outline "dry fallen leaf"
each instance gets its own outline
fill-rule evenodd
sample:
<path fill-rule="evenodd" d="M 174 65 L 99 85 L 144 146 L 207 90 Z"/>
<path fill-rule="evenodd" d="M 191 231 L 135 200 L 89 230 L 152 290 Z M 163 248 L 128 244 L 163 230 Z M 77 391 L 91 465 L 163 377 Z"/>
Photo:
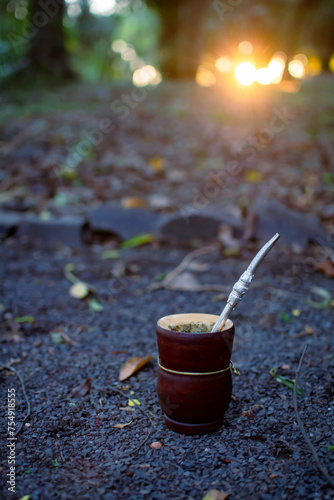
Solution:
<path fill-rule="evenodd" d="M 137 399 L 129 399 L 128 402 L 128 406 L 132 407 L 136 405 L 139 405 L 140 407 L 141 404 L 139 400 Z"/>
<path fill-rule="evenodd" d="M 87 378 L 80 386 L 78 386 L 72 390 L 71 396 L 72 398 L 77 397 L 81 397 L 86 395 L 89 394 L 91 387 L 92 383 L 92 379 L 91 378 Z"/>
<path fill-rule="evenodd" d="M 294 335 L 293 337 L 299 338 L 297 337 L 302 337 L 310 335 L 313 335 L 315 332 L 315 330 L 311 327 L 309 325 L 305 325 L 304 330 L 303 332 L 300 332 Z"/>
<path fill-rule="evenodd" d="M 331 278 L 334 278 L 334 266 L 333 262 L 329 259 L 328 259 L 325 261 L 317 263 L 316 268 L 317 270 L 321 271 L 327 276 Z"/>
<path fill-rule="evenodd" d="M 263 181 L 264 177 L 264 175 L 262 172 L 255 170 L 249 170 L 245 172 L 245 179 L 247 182 L 256 183 Z"/>
<path fill-rule="evenodd" d="M 123 381 L 128 378 L 137 371 L 144 366 L 151 360 L 152 356 L 153 355 L 149 355 L 145 357 L 134 357 L 127 360 L 126 362 L 122 367 L 120 371 L 119 378 L 120 381 Z"/>
<path fill-rule="evenodd" d="M 82 299 L 86 297 L 89 293 L 89 288 L 85 283 L 81 282 L 77 282 L 71 286 L 69 290 L 69 294 L 74 298 L 78 299 Z"/>
<path fill-rule="evenodd" d="M 199 286 L 199 282 L 193 274 L 188 272 L 183 272 L 174 278 L 172 282 L 167 284 L 169 287 L 174 290 L 187 291 L 191 291 L 195 288 Z"/>
<path fill-rule="evenodd" d="M 156 172 L 159 172 L 164 171 L 165 167 L 165 163 L 163 158 L 157 156 L 152 158 L 151 159 L 149 163 L 150 167 Z"/>
<path fill-rule="evenodd" d="M 300 316 L 301 311 L 298 309 L 294 309 L 293 311 L 292 309 L 292 314 L 297 317 Z"/>
<path fill-rule="evenodd" d="M 207 493 L 203 499 L 204 500 L 226 500 L 230 493 L 223 492 L 215 489 L 212 489 Z"/>
<path fill-rule="evenodd" d="M 138 196 L 139 197 L 126 197 L 121 200 L 121 206 L 124 208 L 142 208 L 147 207 L 148 203 L 147 203 L 146 199 L 143 198 Z"/>
<path fill-rule="evenodd" d="M 130 422 L 126 423 L 121 423 L 123 424 L 119 423 L 115 424 L 113 427 L 118 429 L 122 429 L 127 426 L 131 424 L 132 423 L 132 419 Z"/>
<path fill-rule="evenodd" d="M 162 444 L 161 442 L 157 441 L 158 442 L 154 442 L 149 445 L 151 449 L 156 449 L 154 450 L 161 449 L 163 445 Z"/>

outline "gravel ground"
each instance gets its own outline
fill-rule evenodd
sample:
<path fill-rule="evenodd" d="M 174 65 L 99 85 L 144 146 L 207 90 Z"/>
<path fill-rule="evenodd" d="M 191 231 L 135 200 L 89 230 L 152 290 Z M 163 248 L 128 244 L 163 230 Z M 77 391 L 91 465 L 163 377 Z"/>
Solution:
<path fill-rule="evenodd" d="M 62 499 L 174 499 L 201 500 L 211 488 L 227 493 L 229 500 L 250 499 L 310 499 L 332 500 L 334 492 L 318 470 L 296 422 L 291 390 L 270 376 L 270 369 L 277 366 L 277 373 L 293 379 L 305 344 L 309 344 L 298 385 L 306 392 L 297 398 L 301 417 L 322 462 L 333 475 L 334 418 L 332 308 L 321 309 L 308 305 L 306 299 L 323 300 L 311 294 L 311 287 L 318 286 L 334 295 L 334 281 L 312 268 L 314 248 L 308 248 L 297 254 L 280 242 L 259 269 L 250 290 L 233 314 L 236 336 L 232 359 L 242 373 L 234 378 L 233 397 L 221 430 L 210 435 L 186 436 L 172 432 L 165 427 L 156 392 L 157 377 L 155 323 L 163 315 L 179 312 L 197 312 L 220 313 L 225 300 L 214 292 L 189 292 L 163 289 L 152 291 L 147 288 L 154 278 L 175 268 L 186 254 L 187 250 L 156 244 L 123 251 L 119 260 L 101 260 L 101 247 L 97 246 L 74 252 L 65 247 L 43 249 L 8 238 L 1 247 L 1 364 L 10 364 L 22 377 L 32 410 L 16 440 L 16 493 L 9 492 L 4 482 L 8 471 L 7 461 L 2 462 L 2 498 L 15 500 L 29 494 L 29 500 Z M 202 283 L 218 283 L 232 286 L 259 247 L 252 243 L 236 258 L 225 258 L 217 250 L 199 259 L 207 267 L 193 267 L 191 272 Z M 64 266 L 72 262 L 75 276 L 97 287 L 104 310 L 96 313 L 89 308 L 88 299 L 76 300 L 68 295 L 70 284 L 64 276 Z M 16 420 L 21 422 L 27 409 L 21 385 L 15 373 L 6 369 L 0 372 L 2 390 L 1 409 L 5 413 L 7 388 L 15 388 L 17 395 Z M 152 361 L 126 381 L 118 382 L 119 369 L 129 357 L 153 355 Z M 84 383 L 91 378 L 91 391 L 71 398 L 73 389 Z M 133 408 L 126 405 L 130 396 L 138 399 L 142 406 Z M 32 316 L 34 321 L 17 323 L 14 318 Z M 129 426 L 117 430 L 114 424 L 131 422 Z M 161 449 L 151 449 L 149 445 L 155 442 L 162 443 Z M 6 435 L 6 420 L 1 418 L 1 431 Z"/>

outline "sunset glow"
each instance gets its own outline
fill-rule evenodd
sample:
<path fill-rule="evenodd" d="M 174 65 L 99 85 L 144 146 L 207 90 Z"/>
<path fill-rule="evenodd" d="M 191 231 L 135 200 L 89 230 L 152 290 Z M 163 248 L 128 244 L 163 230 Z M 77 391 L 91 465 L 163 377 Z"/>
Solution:
<path fill-rule="evenodd" d="M 238 65 L 235 70 L 235 76 L 237 80 L 240 84 L 244 86 L 248 86 L 250 85 L 255 81 L 256 77 L 256 69 L 254 65 L 249 62 L 243 62 Z"/>

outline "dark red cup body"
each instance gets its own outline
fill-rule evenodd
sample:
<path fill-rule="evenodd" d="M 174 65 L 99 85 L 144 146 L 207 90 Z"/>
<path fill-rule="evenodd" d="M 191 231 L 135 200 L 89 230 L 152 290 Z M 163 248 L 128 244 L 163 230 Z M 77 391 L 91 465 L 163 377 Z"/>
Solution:
<path fill-rule="evenodd" d="M 217 320 L 219 316 L 204 314 L 179 314 L 162 318 L 158 321 L 156 329 L 160 364 L 157 387 L 159 401 L 165 416 L 166 425 L 173 430 L 186 434 L 202 434 L 218 430 L 221 426 L 232 395 L 232 382 L 231 371 L 228 367 L 230 362 L 234 336 L 234 325 L 229 319 L 223 332 L 211 333 L 188 333 L 176 332 L 169 329 L 169 325 L 181 324 L 200 321 L 204 323 L 211 323 Z"/>

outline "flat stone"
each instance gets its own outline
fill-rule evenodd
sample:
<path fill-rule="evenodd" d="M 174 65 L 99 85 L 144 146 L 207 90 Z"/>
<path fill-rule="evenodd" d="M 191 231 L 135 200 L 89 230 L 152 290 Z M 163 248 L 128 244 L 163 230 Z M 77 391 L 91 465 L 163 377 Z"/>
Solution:
<path fill-rule="evenodd" d="M 217 238 L 220 226 L 223 224 L 227 224 L 237 229 L 242 228 L 243 223 L 236 207 L 228 205 L 208 206 L 202 210 L 198 210 L 187 207 L 182 208 L 180 212 L 164 217 L 161 221 L 158 232 L 161 238 L 184 243 L 193 240 L 197 240 L 205 242 L 211 241 Z"/>
<path fill-rule="evenodd" d="M 304 246 L 311 242 L 324 246 L 334 248 L 334 240 L 327 232 L 319 219 L 315 216 L 291 210 L 278 202 L 264 199 L 258 199 L 254 206 L 253 210 L 258 216 L 257 226 L 255 234 L 255 238 L 267 240 L 277 232 L 281 235 L 281 241 L 287 243 L 297 243 Z"/>
<path fill-rule="evenodd" d="M 173 242 L 179 242 L 184 243 L 192 240 L 211 241 L 217 237 L 220 224 L 219 220 L 215 219 L 214 217 L 196 213 L 190 214 L 189 213 L 185 216 L 179 213 L 173 215 L 164 217 L 159 226 L 158 234 L 161 238 L 169 240 Z"/>
<path fill-rule="evenodd" d="M 42 220 L 37 217 L 33 217 L 25 219 L 20 226 L 17 232 L 17 236 L 19 239 L 25 237 L 38 243 L 49 243 L 53 244 L 60 243 L 73 248 L 81 248 L 84 244 L 84 239 L 83 235 L 84 227 L 86 222 L 84 217 L 76 216 L 62 216 L 62 217 L 46 220 Z"/>
<path fill-rule="evenodd" d="M 8 211 L 4 211 L 0 210 L 0 239 L 3 239 L 14 234 L 21 223 L 23 219 L 23 216 L 15 212 Z"/>
<path fill-rule="evenodd" d="M 145 208 L 124 208 L 117 205 L 107 204 L 109 205 L 102 205 L 90 211 L 87 217 L 89 228 L 92 233 L 97 232 L 105 232 L 117 236 L 123 241 L 142 234 L 150 233 L 154 233 L 161 216 Z"/>

